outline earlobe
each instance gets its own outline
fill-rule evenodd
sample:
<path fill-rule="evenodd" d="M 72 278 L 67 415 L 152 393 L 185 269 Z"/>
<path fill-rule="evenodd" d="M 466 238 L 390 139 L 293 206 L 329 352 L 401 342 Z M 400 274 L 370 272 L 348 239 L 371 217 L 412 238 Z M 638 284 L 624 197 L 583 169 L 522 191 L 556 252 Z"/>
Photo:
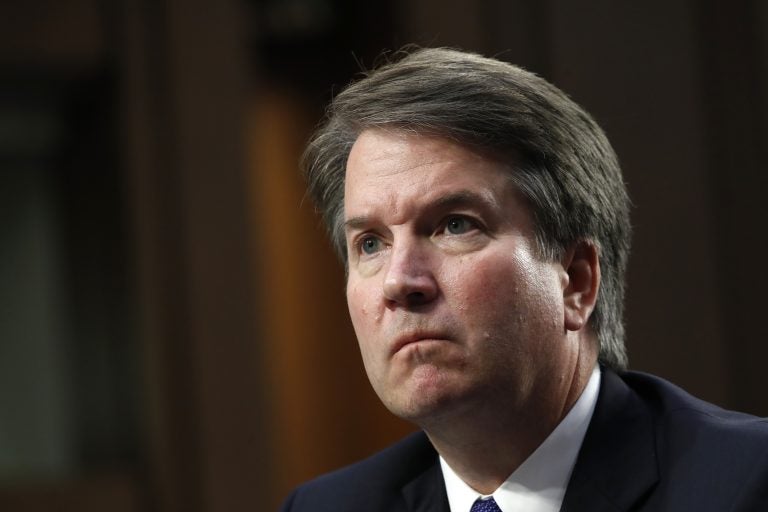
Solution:
<path fill-rule="evenodd" d="M 580 330 L 586 325 L 595 305 L 600 283 L 599 251 L 595 244 L 589 241 L 578 241 L 567 251 L 563 259 L 563 267 L 568 276 L 568 282 L 563 291 L 564 307 L 564 324 L 566 329 L 572 331 Z"/>

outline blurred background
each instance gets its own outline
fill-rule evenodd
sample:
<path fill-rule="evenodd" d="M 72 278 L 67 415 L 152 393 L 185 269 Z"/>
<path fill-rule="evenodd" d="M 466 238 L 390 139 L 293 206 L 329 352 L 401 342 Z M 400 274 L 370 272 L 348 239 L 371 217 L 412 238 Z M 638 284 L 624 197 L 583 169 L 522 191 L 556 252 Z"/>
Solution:
<path fill-rule="evenodd" d="M 324 104 L 382 52 L 410 43 L 461 47 L 520 64 L 556 83 L 599 120 L 620 155 L 634 206 L 634 250 L 630 265 L 627 319 L 631 368 L 657 373 L 720 405 L 768 416 L 766 325 L 768 186 L 768 3 L 759 1 L 655 0 L 640 2 L 541 0 L 404 0 L 370 3 L 347 0 L 5 0 L 0 5 L 0 507 L 9 511 L 274 511 L 287 492 L 301 481 L 374 452 L 413 429 L 385 412 L 366 382 L 346 313 L 342 271 L 307 200 L 296 168 L 302 145 L 322 115 Z"/>

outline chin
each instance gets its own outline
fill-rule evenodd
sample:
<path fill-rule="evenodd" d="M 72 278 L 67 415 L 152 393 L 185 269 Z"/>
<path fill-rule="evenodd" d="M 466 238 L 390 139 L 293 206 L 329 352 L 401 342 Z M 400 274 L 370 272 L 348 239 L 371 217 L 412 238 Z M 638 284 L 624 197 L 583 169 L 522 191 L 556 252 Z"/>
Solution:
<path fill-rule="evenodd" d="M 468 390 L 463 389 L 454 382 L 442 382 L 438 380 L 411 382 L 407 389 L 402 389 L 393 396 L 384 397 L 380 395 L 383 403 L 393 414 L 407 421 L 423 426 L 440 418 L 451 415 L 461 408 L 461 404 L 467 401 Z"/>

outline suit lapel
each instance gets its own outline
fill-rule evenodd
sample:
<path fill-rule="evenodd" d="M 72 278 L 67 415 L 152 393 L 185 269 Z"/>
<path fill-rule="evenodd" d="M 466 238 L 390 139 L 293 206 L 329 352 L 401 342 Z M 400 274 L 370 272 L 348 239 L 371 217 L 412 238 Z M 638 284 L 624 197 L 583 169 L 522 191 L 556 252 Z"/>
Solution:
<path fill-rule="evenodd" d="M 640 503 L 658 480 L 658 473 L 653 419 L 647 407 L 633 391 L 612 371 L 603 368 L 600 394 L 592 419 L 567 488 L 561 512 L 572 512 L 588 510 L 592 512 L 609 511 L 615 512 L 629 510 Z"/>
<path fill-rule="evenodd" d="M 431 455 L 427 456 L 430 461 L 425 470 L 408 482 L 402 488 L 402 495 L 407 506 L 408 512 L 450 512 L 445 485 L 437 454 L 425 436 L 423 441 L 428 444 Z"/>
<path fill-rule="evenodd" d="M 643 402 L 612 370 L 603 369 L 600 392 L 594 413 L 565 494 L 561 512 L 611 512 L 628 511 L 639 505 L 659 480 L 656 455 L 656 443 L 652 415 Z M 402 486 L 402 495 L 408 512 L 450 512 L 443 477 L 437 455 L 423 432 L 416 466 L 425 468 Z"/>

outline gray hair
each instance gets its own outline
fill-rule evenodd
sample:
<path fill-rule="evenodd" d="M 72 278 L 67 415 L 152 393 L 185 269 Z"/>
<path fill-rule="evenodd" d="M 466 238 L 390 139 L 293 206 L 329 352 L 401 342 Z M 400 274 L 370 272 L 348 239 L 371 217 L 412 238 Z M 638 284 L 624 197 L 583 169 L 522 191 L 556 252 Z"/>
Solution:
<path fill-rule="evenodd" d="M 344 232 L 344 184 L 347 160 L 352 146 L 361 132 L 367 129 L 386 127 L 445 137 L 462 145 L 491 153 L 514 164 L 510 178 L 528 201 L 534 218 L 537 247 L 543 257 L 558 259 L 577 241 L 589 241 L 598 247 L 601 269 L 601 285 L 590 323 L 600 343 L 600 362 L 616 369 L 626 368 L 627 359 L 624 343 L 623 308 L 626 267 L 630 245 L 629 201 L 616 155 L 602 130 L 588 114 L 556 87 L 534 74 L 513 65 L 478 55 L 439 47 L 408 52 L 374 70 L 336 96 L 328 108 L 326 118 L 309 142 L 302 161 L 309 192 L 328 227 L 335 248 L 346 266 L 346 246 Z"/>

